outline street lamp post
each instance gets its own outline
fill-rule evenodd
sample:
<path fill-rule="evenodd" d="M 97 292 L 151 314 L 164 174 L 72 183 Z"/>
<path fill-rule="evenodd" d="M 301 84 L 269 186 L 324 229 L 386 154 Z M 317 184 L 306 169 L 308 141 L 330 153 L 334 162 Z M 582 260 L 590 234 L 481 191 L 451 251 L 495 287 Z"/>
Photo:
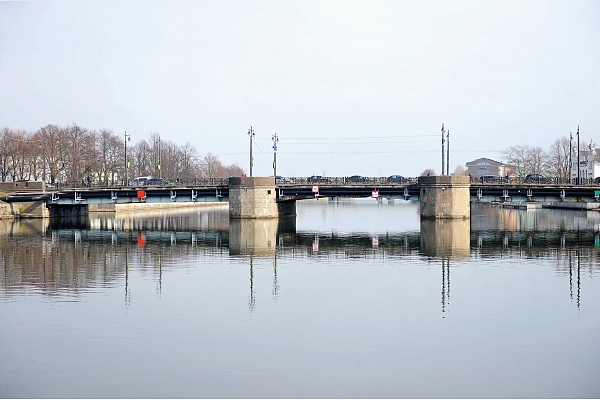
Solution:
<path fill-rule="evenodd" d="M 581 183 L 580 170 L 581 172 L 580 163 L 580 150 L 579 131 L 579 127 L 578 125 L 577 136 L 577 181 L 577 185 L 580 185 Z"/>
<path fill-rule="evenodd" d="M 573 141 L 572 132 L 570 132 L 570 139 L 569 158 L 569 183 L 572 184 L 572 168 L 573 160 L 572 141 Z"/>
<path fill-rule="evenodd" d="M 124 138 L 124 142 L 125 164 L 125 186 L 128 186 L 128 170 L 127 151 L 127 142 L 131 140 L 129 135 L 128 135 L 125 130 Z"/>
<path fill-rule="evenodd" d="M 274 175 L 275 179 L 277 179 L 276 168 L 276 160 L 277 144 L 279 140 L 279 139 L 276 133 L 272 136 L 273 143 L 274 157 L 273 163 Z"/>
<path fill-rule="evenodd" d="M 251 125 L 248 131 L 248 134 L 250 138 L 250 165 L 249 176 L 252 177 L 252 168 L 254 163 L 252 155 L 252 140 L 255 135 L 255 134 L 253 129 Z"/>
<path fill-rule="evenodd" d="M 157 168 L 159 172 L 159 178 L 162 178 L 161 159 L 161 141 L 160 136 L 159 134 L 158 139 L 155 139 L 155 145 L 157 142 L 158 146 L 158 159 Z"/>
<path fill-rule="evenodd" d="M 449 138 L 450 132 L 448 129 L 447 133 L 447 137 L 446 135 L 447 140 L 446 159 L 446 174 L 449 175 L 450 175 L 449 168 L 450 150 L 450 142 Z"/>
<path fill-rule="evenodd" d="M 441 175 L 444 175 L 445 173 L 445 135 L 444 124 L 442 124 L 441 133 L 441 147 L 442 153 L 441 151 L 441 156 L 442 166 L 441 164 L 442 170 Z"/>

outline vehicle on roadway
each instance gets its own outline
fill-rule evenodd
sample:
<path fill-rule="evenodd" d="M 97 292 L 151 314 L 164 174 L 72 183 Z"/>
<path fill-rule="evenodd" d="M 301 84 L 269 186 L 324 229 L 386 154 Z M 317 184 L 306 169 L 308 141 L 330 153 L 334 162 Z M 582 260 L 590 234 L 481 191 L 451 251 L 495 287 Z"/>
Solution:
<path fill-rule="evenodd" d="M 527 174 L 524 180 L 524 183 L 551 183 L 553 179 L 543 176 L 545 175 L 539 174 Z"/>
<path fill-rule="evenodd" d="M 392 175 L 387 178 L 387 182 L 391 182 L 404 183 L 408 182 L 408 178 L 406 178 L 400 175 Z"/>
<path fill-rule="evenodd" d="M 505 181 L 502 177 L 495 175 L 481 175 L 479 179 L 481 183 L 500 183 Z"/>

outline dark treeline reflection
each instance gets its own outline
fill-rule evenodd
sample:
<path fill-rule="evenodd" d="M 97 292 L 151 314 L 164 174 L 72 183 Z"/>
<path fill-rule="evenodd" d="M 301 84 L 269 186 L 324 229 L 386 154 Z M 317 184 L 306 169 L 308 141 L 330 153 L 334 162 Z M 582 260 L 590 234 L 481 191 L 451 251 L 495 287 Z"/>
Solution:
<path fill-rule="evenodd" d="M 81 220 L 66 220 L 0 221 L 0 241 L 1 285 L 6 293 L 27 286 L 48 294 L 64 292 L 74 293 L 96 285 L 111 285 L 121 280 L 129 264 L 149 274 L 161 274 L 164 268 L 176 268 L 183 260 L 206 257 L 255 257 L 354 259 L 367 258 L 418 258 L 437 259 L 441 262 L 482 258 L 528 258 L 543 257 L 555 259 L 556 272 L 572 276 L 574 266 L 597 270 L 600 247 L 600 214 L 577 211 L 537 211 L 505 210 L 492 207 L 474 207 L 472 219 L 463 221 L 420 221 L 419 231 L 376 233 L 352 232 L 348 233 L 297 231 L 295 219 L 247 221 L 229 220 L 227 208 L 223 206 L 174 214 L 158 211 L 147 213 L 97 214 Z"/>

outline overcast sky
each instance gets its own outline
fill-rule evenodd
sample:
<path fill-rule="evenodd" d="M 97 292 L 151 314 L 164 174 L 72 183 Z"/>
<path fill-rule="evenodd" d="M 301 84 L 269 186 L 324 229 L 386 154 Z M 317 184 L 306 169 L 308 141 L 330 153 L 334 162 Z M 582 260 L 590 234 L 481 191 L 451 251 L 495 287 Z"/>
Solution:
<path fill-rule="evenodd" d="M 502 161 L 501 150 L 513 145 L 541 146 L 545 151 L 554 140 L 580 130 L 582 140 L 600 141 L 600 1 L 181 1 L 141 1 L 0 2 L 0 126 L 34 131 L 47 124 L 68 125 L 76 123 L 89 129 L 107 128 L 122 136 L 126 130 L 134 144 L 156 132 L 164 139 L 183 145 L 188 141 L 203 155 L 210 151 L 227 164 L 236 163 L 249 172 L 249 126 L 255 129 L 253 176 L 272 176 L 273 134 L 279 135 L 277 172 L 278 176 L 418 175 L 428 167 L 441 172 L 441 124 L 450 130 L 450 170 L 482 156 Z"/>

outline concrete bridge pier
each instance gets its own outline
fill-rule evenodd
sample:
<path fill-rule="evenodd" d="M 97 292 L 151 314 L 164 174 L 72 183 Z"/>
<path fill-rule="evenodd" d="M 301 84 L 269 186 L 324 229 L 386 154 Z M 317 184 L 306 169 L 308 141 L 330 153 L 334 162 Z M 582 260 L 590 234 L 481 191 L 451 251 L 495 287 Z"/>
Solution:
<path fill-rule="evenodd" d="M 467 176 L 425 176 L 419 178 L 418 182 L 420 187 L 420 212 L 421 218 L 430 219 L 470 219 L 470 178 Z"/>
<path fill-rule="evenodd" d="M 229 180 L 229 217 L 233 219 L 261 219 L 265 218 L 296 217 L 296 206 L 295 201 L 278 202 L 277 190 L 274 177 L 231 177 Z"/>

